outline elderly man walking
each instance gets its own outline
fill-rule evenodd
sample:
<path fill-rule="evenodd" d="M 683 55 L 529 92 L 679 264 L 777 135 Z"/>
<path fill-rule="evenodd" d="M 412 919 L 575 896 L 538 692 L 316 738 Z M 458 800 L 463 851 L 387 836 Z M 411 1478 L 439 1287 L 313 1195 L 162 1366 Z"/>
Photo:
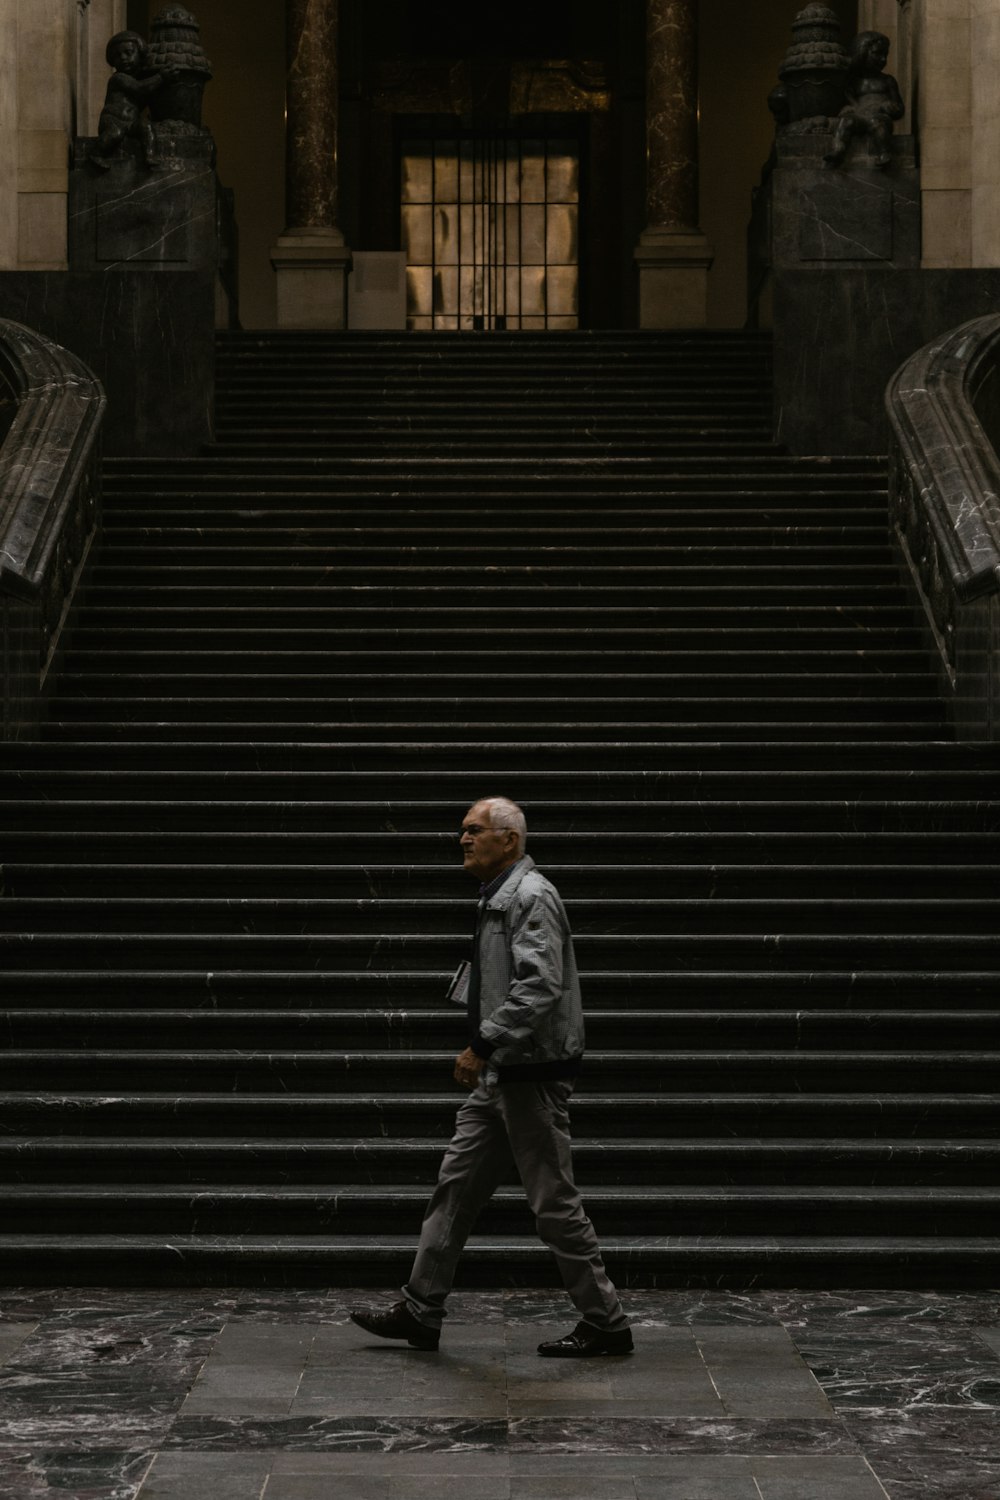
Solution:
<path fill-rule="evenodd" d="M 579 983 L 568 920 L 559 894 L 525 852 L 526 828 L 523 811 L 507 799 L 494 797 L 475 803 L 463 821 L 461 843 L 465 870 L 481 882 L 476 931 L 466 997 L 469 1043 L 455 1063 L 454 1080 L 474 1092 L 458 1111 L 456 1128 L 424 1217 L 419 1246 L 402 1301 L 385 1310 L 362 1308 L 350 1313 L 355 1324 L 382 1337 L 404 1339 L 417 1349 L 436 1350 L 458 1259 L 476 1218 L 501 1181 L 512 1153 L 542 1240 L 552 1249 L 567 1291 L 582 1319 L 570 1335 L 538 1346 L 543 1356 L 572 1358 L 629 1354 L 633 1347 L 631 1332 L 573 1178 L 567 1106 L 584 1051 L 584 1030 Z"/>

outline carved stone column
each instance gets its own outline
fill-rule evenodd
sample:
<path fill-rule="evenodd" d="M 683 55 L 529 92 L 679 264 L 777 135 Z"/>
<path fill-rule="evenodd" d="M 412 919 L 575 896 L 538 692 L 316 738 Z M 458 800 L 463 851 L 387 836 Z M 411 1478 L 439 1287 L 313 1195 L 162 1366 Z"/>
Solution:
<path fill-rule="evenodd" d="M 697 0 L 646 0 L 646 74 L 647 224 L 635 253 L 640 279 L 639 323 L 641 328 L 675 328 L 704 326 L 707 320 L 707 277 L 714 255 L 698 225 Z"/>
<path fill-rule="evenodd" d="M 277 274 L 277 313 L 279 327 L 343 329 L 346 325 L 346 280 L 351 258 L 338 222 L 338 38 L 339 0 L 287 0 L 286 228 L 272 251 L 272 263 Z"/>

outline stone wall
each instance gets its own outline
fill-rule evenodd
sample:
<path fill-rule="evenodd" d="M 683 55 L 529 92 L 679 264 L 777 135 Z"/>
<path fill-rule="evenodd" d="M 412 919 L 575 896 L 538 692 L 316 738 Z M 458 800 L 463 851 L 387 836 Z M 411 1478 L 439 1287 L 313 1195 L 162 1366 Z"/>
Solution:
<path fill-rule="evenodd" d="M 103 52 L 108 37 L 124 26 L 125 0 L 0 0 L 0 270 L 58 271 L 66 266 L 68 168 L 72 135 L 96 125 L 108 75 Z"/>
<path fill-rule="evenodd" d="M 924 265 L 935 268 L 1000 266 L 1000 96 L 996 84 L 1000 73 L 1000 0 L 914 0 L 915 41 L 918 79 L 918 114 L 923 176 Z"/>

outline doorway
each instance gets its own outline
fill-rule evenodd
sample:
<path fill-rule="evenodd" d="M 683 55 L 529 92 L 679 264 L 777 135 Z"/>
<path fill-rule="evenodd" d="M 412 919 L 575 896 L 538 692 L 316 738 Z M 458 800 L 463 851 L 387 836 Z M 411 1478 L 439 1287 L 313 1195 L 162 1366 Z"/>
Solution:
<path fill-rule="evenodd" d="M 488 131 L 464 130 L 454 122 L 437 129 L 404 129 L 400 145 L 401 242 L 407 257 L 407 327 L 417 330 L 572 330 L 580 322 L 580 261 L 581 137 L 569 122 L 527 119 L 512 126 Z"/>

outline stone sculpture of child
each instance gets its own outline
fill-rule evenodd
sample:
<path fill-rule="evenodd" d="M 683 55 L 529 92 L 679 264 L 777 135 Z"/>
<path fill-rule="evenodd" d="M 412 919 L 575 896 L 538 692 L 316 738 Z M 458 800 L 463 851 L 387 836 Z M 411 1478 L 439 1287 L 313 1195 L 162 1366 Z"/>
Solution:
<path fill-rule="evenodd" d="M 170 64 L 153 73 L 147 73 L 148 53 L 144 40 L 136 32 L 124 31 L 111 38 L 106 49 L 107 64 L 116 70 L 108 83 L 105 103 L 99 121 L 99 141 L 97 153 L 90 158 L 97 167 L 106 171 L 127 138 L 133 136 L 140 140 L 145 165 L 151 168 L 161 165 L 152 125 L 143 113 L 146 102 L 177 69 Z"/>
<path fill-rule="evenodd" d="M 874 164 L 882 169 L 891 163 L 890 141 L 894 122 L 903 116 L 905 108 L 896 79 L 884 72 L 890 45 L 889 39 L 880 32 L 868 31 L 857 35 L 852 48 L 850 68 L 846 85 L 847 103 L 840 112 L 835 129 L 833 148 L 823 157 L 828 166 L 837 166 L 843 161 L 852 137 L 857 134 L 870 136 L 875 151 Z"/>

